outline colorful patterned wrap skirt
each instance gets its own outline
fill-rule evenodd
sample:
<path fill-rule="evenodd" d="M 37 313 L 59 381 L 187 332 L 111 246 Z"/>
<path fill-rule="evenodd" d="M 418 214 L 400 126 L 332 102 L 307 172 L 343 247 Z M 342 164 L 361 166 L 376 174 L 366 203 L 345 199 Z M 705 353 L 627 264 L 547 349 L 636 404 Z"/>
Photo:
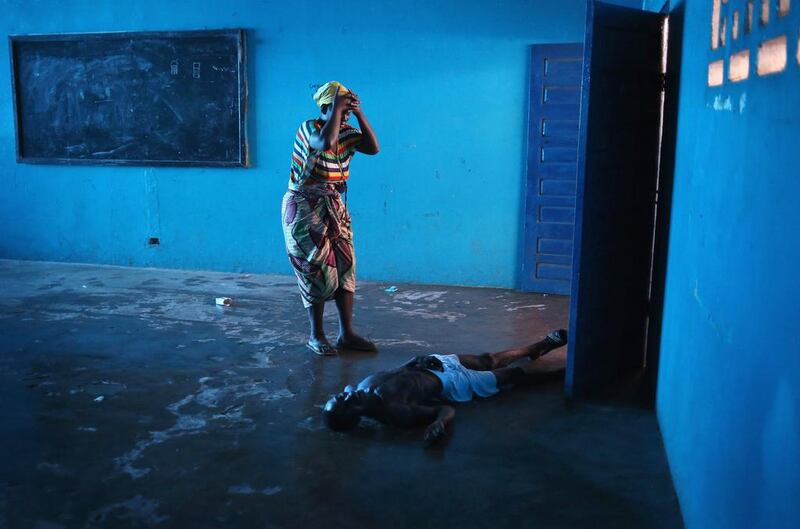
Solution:
<path fill-rule="evenodd" d="M 297 278 L 304 307 L 332 299 L 339 288 L 355 293 L 355 258 L 350 215 L 340 193 L 341 185 L 325 184 L 303 186 L 299 189 L 290 189 L 284 196 L 282 206 L 282 222 L 288 256 Z"/>

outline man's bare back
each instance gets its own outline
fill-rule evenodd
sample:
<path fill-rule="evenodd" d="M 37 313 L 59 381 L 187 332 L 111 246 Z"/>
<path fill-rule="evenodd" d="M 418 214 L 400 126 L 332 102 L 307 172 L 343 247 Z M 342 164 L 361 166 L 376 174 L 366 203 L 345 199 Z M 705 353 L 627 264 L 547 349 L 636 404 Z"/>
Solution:
<path fill-rule="evenodd" d="M 426 425 L 425 442 L 435 442 L 443 436 L 447 425 L 455 415 L 455 410 L 446 402 L 470 400 L 473 395 L 488 396 L 495 393 L 503 386 L 524 382 L 532 372 L 531 365 L 532 361 L 554 349 L 566 345 L 566 331 L 560 330 L 551 333 L 543 340 L 527 347 L 480 355 L 432 355 L 415 357 L 400 367 L 370 375 L 355 387 L 349 386 L 326 403 L 323 412 L 326 424 L 335 431 L 348 431 L 357 425 L 361 416 L 367 416 L 388 425 L 405 428 Z M 511 367 L 512 362 L 529 357 L 531 361 L 521 367 Z"/>

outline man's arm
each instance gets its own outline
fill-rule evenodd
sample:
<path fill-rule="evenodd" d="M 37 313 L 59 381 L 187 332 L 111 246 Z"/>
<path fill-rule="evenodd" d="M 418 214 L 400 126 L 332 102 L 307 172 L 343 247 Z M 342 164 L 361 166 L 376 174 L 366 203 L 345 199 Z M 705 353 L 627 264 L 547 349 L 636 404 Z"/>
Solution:
<path fill-rule="evenodd" d="M 432 444 L 439 441 L 444 436 L 447 424 L 451 422 L 455 415 L 455 411 L 452 407 L 445 405 L 437 406 L 437 414 L 435 419 L 429 425 L 426 429 L 424 436 L 424 441 L 429 444 Z"/>
<path fill-rule="evenodd" d="M 427 424 L 424 439 L 426 443 L 434 443 L 443 437 L 447 426 L 453 419 L 455 415 L 455 410 L 451 407 L 446 405 L 430 406 L 411 404 L 394 404 L 386 408 L 386 417 L 393 425 L 401 427 L 409 427 L 421 424 Z"/>
<path fill-rule="evenodd" d="M 411 358 L 400 367 L 412 367 L 418 364 L 421 358 L 421 356 L 416 356 Z"/>
<path fill-rule="evenodd" d="M 405 368 L 417 367 L 437 371 L 445 371 L 441 360 L 431 355 L 420 355 L 410 359 L 400 367 Z"/>
<path fill-rule="evenodd" d="M 378 153 L 380 149 L 377 137 L 371 125 L 361 109 L 360 105 L 360 101 L 356 95 L 355 98 L 355 103 L 352 111 L 358 122 L 362 135 L 361 141 L 359 143 L 356 147 L 356 151 L 369 155 L 373 155 Z"/>

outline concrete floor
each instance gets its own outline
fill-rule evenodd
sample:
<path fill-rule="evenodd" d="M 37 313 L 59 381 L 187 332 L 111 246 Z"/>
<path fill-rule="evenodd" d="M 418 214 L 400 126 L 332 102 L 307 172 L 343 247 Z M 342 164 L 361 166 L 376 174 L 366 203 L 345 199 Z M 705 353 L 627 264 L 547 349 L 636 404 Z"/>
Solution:
<path fill-rule="evenodd" d="M 0 455 L 0 529 L 176 527 L 180 528 L 493 528 L 519 527 L 572 528 L 683 527 L 653 411 L 619 404 L 569 403 L 562 398 L 560 383 L 522 388 L 490 399 L 458 406 L 454 431 L 442 448 L 424 450 L 420 431 L 397 431 L 367 421 L 349 435 L 328 432 L 320 422 L 320 406 L 334 392 L 374 371 L 400 363 L 413 355 L 437 352 L 483 352 L 526 344 L 567 323 L 568 299 L 503 290 L 404 285 L 394 294 L 383 291 L 387 285 L 362 283 L 357 295 L 356 324 L 381 345 L 380 354 L 321 358 L 305 349 L 306 321 L 292 277 L 128 268 L 0 260 Z M 238 305 L 228 309 L 214 306 L 214 296 L 232 296 Z M 329 335 L 335 332 L 335 307 L 329 306 Z M 565 362 L 563 353 L 548 359 L 549 367 Z"/>

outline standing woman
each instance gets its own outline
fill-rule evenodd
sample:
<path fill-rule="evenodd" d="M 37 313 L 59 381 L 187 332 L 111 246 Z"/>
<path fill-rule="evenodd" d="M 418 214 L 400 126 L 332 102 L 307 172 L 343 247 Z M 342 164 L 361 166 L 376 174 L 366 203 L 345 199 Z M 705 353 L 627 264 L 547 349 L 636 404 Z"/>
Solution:
<path fill-rule="evenodd" d="M 303 304 L 307 310 L 310 324 L 310 336 L 307 346 L 319 355 L 336 355 L 338 348 L 362 351 L 377 351 L 375 344 L 355 333 L 352 327 L 353 300 L 355 289 L 355 257 L 353 245 L 351 218 L 341 194 L 346 192 L 350 161 L 356 151 L 370 155 L 379 153 L 378 139 L 362 111 L 358 96 L 336 81 L 330 81 L 318 89 L 313 98 L 322 111 L 319 118 L 302 123 L 296 135 L 292 159 L 289 188 L 283 199 L 282 210 L 283 228 L 288 255 L 297 277 Z M 334 298 L 339 314 L 339 332 L 335 348 L 327 340 L 323 327 L 324 302 Z M 351 112 L 356 117 L 361 131 L 347 124 Z"/>

